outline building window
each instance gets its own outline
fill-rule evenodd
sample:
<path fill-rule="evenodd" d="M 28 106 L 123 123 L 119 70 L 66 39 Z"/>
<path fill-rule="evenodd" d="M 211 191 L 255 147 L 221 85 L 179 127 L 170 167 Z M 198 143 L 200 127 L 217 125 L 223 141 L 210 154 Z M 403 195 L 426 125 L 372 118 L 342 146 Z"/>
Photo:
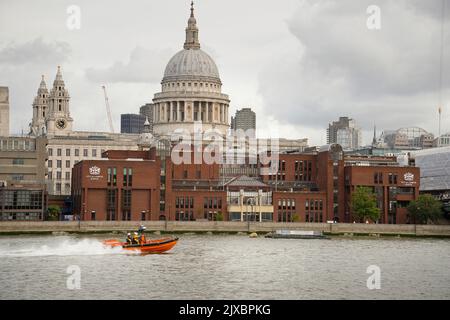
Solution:
<path fill-rule="evenodd" d="M 57 160 L 57 168 L 62 168 L 62 160 Z"/>
<path fill-rule="evenodd" d="M 79 155 L 79 149 L 75 149 L 75 156 L 78 157 Z"/>
<path fill-rule="evenodd" d="M 70 160 L 66 160 L 66 168 L 70 168 L 71 167 L 70 164 Z"/>
<path fill-rule="evenodd" d="M 70 149 L 66 149 L 66 156 L 70 156 L 71 154 L 71 150 Z"/>
<path fill-rule="evenodd" d="M 62 175 L 61 171 L 58 171 L 57 174 L 57 180 L 61 180 L 62 176 Z"/>
<path fill-rule="evenodd" d="M 122 213 L 122 220 L 125 221 L 130 221 L 131 219 L 131 214 L 130 210 L 123 210 Z"/>
<path fill-rule="evenodd" d="M 125 189 L 123 189 L 122 192 L 122 208 L 127 209 L 131 208 L 131 190 Z"/>
<path fill-rule="evenodd" d="M 83 155 L 84 157 L 88 157 L 88 149 L 83 149 Z"/>
<path fill-rule="evenodd" d="M 24 159 L 16 158 L 17 159 L 13 159 L 13 165 L 23 165 L 24 163 Z"/>
<path fill-rule="evenodd" d="M 18 174 L 12 174 L 12 180 L 15 181 L 19 181 L 24 180 L 24 175 Z"/>
<path fill-rule="evenodd" d="M 127 168 L 123 168 L 123 186 L 126 187 L 127 185 L 127 179 L 128 181 L 127 176 Z"/>
<path fill-rule="evenodd" d="M 117 194 L 117 190 L 113 189 L 108 189 L 107 192 L 107 220 L 116 220 L 116 215 L 115 217 L 116 212 Z"/>
<path fill-rule="evenodd" d="M 53 156 L 53 149 L 51 148 L 48 149 L 48 154 L 49 156 Z"/>
<path fill-rule="evenodd" d="M 57 151 L 57 156 L 62 156 L 62 149 L 58 148 Z"/>
<path fill-rule="evenodd" d="M 48 160 L 48 168 L 52 168 L 53 164 L 52 160 Z"/>
<path fill-rule="evenodd" d="M 130 188 L 132 185 L 132 169 L 130 168 L 124 168 L 123 171 L 123 186 L 125 187 L 129 186 Z"/>
<path fill-rule="evenodd" d="M 383 173 L 379 172 L 375 172 L 377 173 L 374 173 L 374 183 L 377 184 L 383 184 Z"/>
<path fill-rule="evenodd" d="M 389 184 L 397 184 L 397 174 L 389 173 L 388 178 L 389 180 Z"/>
<path fill-rule="evenodd" d="M 96 213 L 97 212 L 93 211 L 91 213 L 91 220 L 95 221 L 96 219 Z"/>
<path fill-rule="evenodd" d="M 97 150 L 96 149 L 92 149 L 92 157 L 97 157 Z"/>
<path fill-rule="evenodd" d="M 70 172 L 66 172 L 65 174 L 65 178 L 66 180 L 70 180 Z"/>
<path fill-rule="evenodd" d="M 61 192 L 61 183 L 56 183 L 56 190 L 57 192 Z"/>
<path fill-rule="evenodd" d="M 131 187 L 132 185 L 132 168 L 128 168 L 128 186 Z"/>

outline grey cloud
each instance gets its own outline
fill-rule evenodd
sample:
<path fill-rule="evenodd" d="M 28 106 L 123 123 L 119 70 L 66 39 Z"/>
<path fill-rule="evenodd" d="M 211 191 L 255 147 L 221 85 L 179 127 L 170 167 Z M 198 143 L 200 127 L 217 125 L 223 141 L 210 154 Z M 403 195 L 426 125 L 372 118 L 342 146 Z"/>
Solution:
<path fill-rule="evenodd" d="M 137 47 L 132 50 L 128 63 L 116 62 L 109 67 L 101 69 L 99 68 L 90 68 L 86 70 L 86 77 L 90 80 L 96 82 L 126 82 L 137 83 L 141 82 L 150 83 L 156 83 L 161 81 L 165 66 L 172 55 L 176 54 L 176 50 L 165 49 L 161 50 L 152 50 L 142 47 Z"/>
<path fill-rule="evenodd" d="M 68 75 L 64 68 L 65 64 L 69 60 L 72 50 L 70 45 L 65 42 L 57 41 L 46 41 L 41 37 L 28 42 L 18 43 L 10 43 L 2 48 L 0 48 L 0 85 L 8 86 L 10 93 L 10 123 L 12 133 L 28 132 L 28 125 L 32 116 L 32 110 L 31 105 L 36 94 L 42 75 L 46 75 L 47 85 L 51 85 L 57 70 L 57 65 L 62 65 L 64 78 Z"/>
<path fill-rule="evenodd" d="M 71 48 L 68 43 L 61 41 L 47 42 L 41 37 L 40 37 L 28 42 L 19 44 L 15 43 L 11 43 L 0 50 L 0 64 L 16 65 L 31 64 L 52 65 L 66 61 L 71 53 Z"/>
<path fill-rule="evenodd" d="M 366 9 L 373 1 L 327 0 L 329 1 L 304 1 L 288 22 L 289 30 L 299 43 L 299 49 L 281 53 L 276 63 L 269 64 L 259 76 L 259 92 L 263 96 L 265 109 L 277 108 L 277 117 L 288 123 L 305 127 L 325 129 L 328 123 L 339 115 L 351 115 L 364 126 L 372 126 L 375 121 L 379 127 L 396 127 L 404 124 L 417 125 L 427 125 L 432 120 L 423 116 L 430 113 L 430 107 L 437 106 L 437 93 L 439 73 L 440 24 L 441 2 L 435 0 L 423 5 L 416 1 L 411 2 L 387 0 L 381 0 L 376 3 L 381 9 L 381 31 L 371 31 L 366 28 L 367 13 Z M 450 77 L 444 76 L 444 88 L 450 88 Z M 448 31 L 445 40 L 445 46 L 448 50 L 450 42 Z M 448 74 L 450 61 L 446 61 L 444 75 Z"/>

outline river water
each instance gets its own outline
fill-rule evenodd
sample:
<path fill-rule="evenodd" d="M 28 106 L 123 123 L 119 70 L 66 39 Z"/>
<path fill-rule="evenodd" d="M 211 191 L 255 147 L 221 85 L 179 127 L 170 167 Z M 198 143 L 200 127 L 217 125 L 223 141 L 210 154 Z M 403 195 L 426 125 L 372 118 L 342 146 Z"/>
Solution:
<path fill-rule="evenodd" d="M 330 240 L 309 240 L 250 238 L 245 235 L 211 235 L 181 234 L 179 242 L 169 253 L 146 255 L 129 254 L 119 249 L 104 248 L 101 243 L 103 239 L 121 237 L 117 235 L 10 236 L 0 236 L 0 299 L 295 299 L 450 299 L 450 240 L 432 239 L 401 239 L 349 238 L 337 237 Z M 377 275 L 366 271 L 371 266 L 379 267 L 380 289 L 368 289 L 367 279 Z M 72 270 L 79 270 L 79 278 L 74 278 L 78 273 Z M 79 289 L 73 287 L 75 283 L 79 283 Z"/>

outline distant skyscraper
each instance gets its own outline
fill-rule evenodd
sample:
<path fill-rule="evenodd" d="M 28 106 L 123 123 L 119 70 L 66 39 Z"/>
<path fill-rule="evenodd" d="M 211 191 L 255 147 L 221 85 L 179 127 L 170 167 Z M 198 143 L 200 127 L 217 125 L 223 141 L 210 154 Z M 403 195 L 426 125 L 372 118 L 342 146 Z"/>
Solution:
<path fill-rule="evenodd" d="M 335 121 L 330 124 L 327 130 L 327 143 L 329 144 L 336 143 L 341 145 L 343 149 L 353 149 L 358 148 L 361 144 L 361 129 L 356 126 L 356 121 L 347 117 L 340 117 L 338 121 Z"/>
<path fill-rule="evenodd" d="M 0 87 L 0 136 L 9 136 L 9 91 L 8 87 Z"/>
<path fill-rule="evenodd" d="M 121 133 L 127 133 L 138 134 L 142 133 L 144 125 L 146 118 L 145 116 L 138 114 L 122 114 L 121 117 Z"/>
<path fill-rule="evenodd" d="M 241 110 L 237 110 L 235 116 L 231 118 L 231 128 L 236 130 L 237 129 L 247 130 L 250 129 L 256 130 L 256 116 L 255 112 L 252 111 L 251 108 L 242 108 Z"/>
<path fill-rule="evenodd" d="M 142 115 L 149 119 L 148 120 L 150 125 L 150 133 L 153 133 L 153 104 L 149 103 L 146 104 L 140 107 L 140 115 Z"/>

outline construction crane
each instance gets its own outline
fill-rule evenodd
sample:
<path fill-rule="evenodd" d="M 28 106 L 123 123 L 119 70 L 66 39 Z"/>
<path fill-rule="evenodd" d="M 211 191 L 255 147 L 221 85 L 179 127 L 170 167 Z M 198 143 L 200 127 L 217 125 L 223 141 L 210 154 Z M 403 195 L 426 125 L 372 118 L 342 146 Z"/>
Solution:
<path fill-rule="evenodd" d="M 110 110 L 109 100 L 107 94 L 105 85 L 103 85 L 102 88 L 104 92 L 105 101 L 107 114 L 109 123 L 109 125 L 111 133 L 114 133 L 113 120 L 112 122 L 111 108 Z"/>

